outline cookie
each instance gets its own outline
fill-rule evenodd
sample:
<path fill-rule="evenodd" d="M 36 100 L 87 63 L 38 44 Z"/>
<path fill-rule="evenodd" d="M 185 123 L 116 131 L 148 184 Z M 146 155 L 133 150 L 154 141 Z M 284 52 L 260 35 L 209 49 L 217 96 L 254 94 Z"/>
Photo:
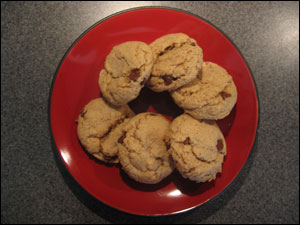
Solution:
<path fill-rule="evenodd" d="M 119 137 L 122 133 L 121 128 L 126 122 L 130 117 L 134 116 L 134 114 L 129 107 L 130 106 L 125 105 L 118 107 L 112 106 L 105 102 L 103 98 L 98 98 L 90 101 L 83 109 L 80 114 L 78 118 L 78 124 L 77 131 L 78 137 L 81 143 L 88 153 L 101 160 L 105 162 L 114 163 L 119 163 L 117 141 Z"/>
<path fill-rule="evenodd" d="M 151 113 L 147 112 L 145 113 L 141 113 L 131 118 L 127 124 L 122 127 L 122 135 L 118 138 L 119 157 L 122 168 L 130 177 L 137 181 L 142 183 L 153 184 L 160 182 L 164 178 L 171 174 L 174 168 L 171 157 L 163 140 L 165 135 L 169 129 L 170 122 L 162 116 L 156 113 Z"/>
<path fill-rule="evenodd" d="M 152 69 L 153 63 L 153 59 L 152 52 L 150 48 L 146 43 L 137 41 L 129 41 L 121 44 L 114 47 L 113 48 L 106 58 L 105 65 L 104 69 L 102 69 L 99 75 L 98 83 L 102 94 L 105 99 L 112 104 L 118 106 L 126 104 L 130 101 L 134 99 L 139 95 L 140 91 L 144 86 L 150 75 Z"/>
<path fill-rule="evenodd" d="M 169 141 L 167 142 L 170 147 L 171 154 L 177 169 L 184 178 L 187 178 L 198 183 L 201 182 L 211 181 L 215 179 L 217 174 L 222 171 L 222 165 L 224 157 L 226 154 L 226 143 L 222 133 L 221 132 L 215 121 L 204 120 L 202 121 L 197 120 L 186 114 L 183 114 L 174 119 L 170 127 Z"/>
<path fill-rule="evenodd" d="M 202 66 L 203 56 L 202 49 L 198 46 L 196 41 L 185 34 L 181 33 L 176 33 L 172 34 L 169 34 L 161 37 L 152 42 L 150 46 L 153 52 L 154 59 L 154 63 L 151 75 L 146 85 L 152 90 L 156 92 L 169 91 L 174 90 L 190 82 L 197 77 L 198 73 Z"/>
<path fill-rule="evenodd" d="M 174 100 L 176 104 L 183 108 L 185 112 L 197 119 L 210 119 L 214 120 L 221 119 L 225 117 L 229 114 L 236 103 L 237 99 L 237 90 L 232 78 L 225 69 L 218 65 L 214 63 L 210 62 L 204 62 L 201 73 L 199 77 L 190 83 L 176 90 L 171 92 L 171 95 Z"/>

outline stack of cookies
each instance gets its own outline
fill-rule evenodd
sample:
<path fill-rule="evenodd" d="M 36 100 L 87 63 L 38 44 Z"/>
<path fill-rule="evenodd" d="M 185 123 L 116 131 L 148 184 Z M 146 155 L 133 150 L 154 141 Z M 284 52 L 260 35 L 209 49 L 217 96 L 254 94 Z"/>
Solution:
<path fill-rule="evenodd" d="M 217 174 L 222 171 L 222 165 L 226 151 L 226 142 L 215 120 L 222 119 L 230 113 L 237 100 L 237 91 L 231 76 L 221 67 L 211 62 L 203 62 L 203 52 L 195 40 L 182 33 L 164 35 L 148 45 L 143 42 L 136 41 L 126 42 L 114 47 L 106 58 L 105 64 L 99 75 L 99 85 L 103 98 L 98 98 L 90 101 L 79 114 L 77 131 L 80 142 L 89 154 L 107 163 L 120 163 L 124 171 L 132 178 L 140 183 L 154 184 L 159 182 L 170 174 L 176 168 L 182 176 L 196 182 L 204 182 L 214 180 Z M 171 122 L 158 113 L 148 112 L 140 113 L 136 115 L 130 108 L 127 103 L 137 98 L 141 90 L 145 85 L 154 92 L 168 91 L 177 105 L 184 109 L 184 114 L 177 117 Z"/>

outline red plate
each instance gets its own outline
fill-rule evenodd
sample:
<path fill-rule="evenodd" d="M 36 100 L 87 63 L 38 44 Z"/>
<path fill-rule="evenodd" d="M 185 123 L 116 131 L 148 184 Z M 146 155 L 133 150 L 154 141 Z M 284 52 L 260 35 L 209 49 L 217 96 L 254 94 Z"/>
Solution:
<path fill-rule="evenodd" d="M 228 38 L 212 25 L 195 15 L 184 11 L 167 8 L 136 8 L 112 15 L 100 21 L 85 32 L 78 38 L 64 56 L 53 80 L 50 96 L 50 124 L 53 137 L 62 160 L 70 173 L 83 188 L 98 200 L 112 207 L 129 213 L 141 215 L 164 215 L 182 212 L 200 205 L 217 196 L 231 183 L 241 170 L 247 159 L 254 143 L 258 121 L 258 104 L 255 86 L 250 72 L 243 58 L 239 52 Z M 228 152 L 223 167 L 223 171 L 214 182 L 198 184 L 182 178 L 176 171 L 158 185 L 149 185 L 139 184 L 133 181 L 117 167 L 109 167 L 90 158 L 83 150 L 77 138 L 75 121 L 81 109 L 91 100 L 100 96 L 100 90 L 97 82 L 99 72 L 103 67 L 106 56 L 114 46 L 123 42 L 137 40 L 149 43 L 164 34 L 182 32 L 197 40 L 198 44 L 202 47 L 204 55 L 204 61 L 210 61 L 218 64 L 225 68 L 232 76 L 237 87 L 238 95 L 237 104 L 229 116 L 218 122 L 226 138 Z M 180 112 L 167 93 L 155 94 L 145 89 L 137 100 L 133 101 L 130 105 L 137 111 L 159 111 L 171 119 Z"/>

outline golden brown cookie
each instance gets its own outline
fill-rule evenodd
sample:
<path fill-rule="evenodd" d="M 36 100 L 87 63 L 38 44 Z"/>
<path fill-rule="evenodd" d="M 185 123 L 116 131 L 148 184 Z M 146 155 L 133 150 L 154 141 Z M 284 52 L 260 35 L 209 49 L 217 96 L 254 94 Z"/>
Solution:
<path fill-rule="evenodd" d="M 196 41 L 185 34 L 181 33 L 177 33 L 173 34 L 170 34 L 160 37 L 150 44 L 150 46 L 153 52 L 154 59 L 154 63 L 150 79 L 148 80 L 147 85 L 149 88 L 156 92 L 169 91 L 174 90 L 190 82 L 196 78 L 202 66 L 203 56 L 202 49 L 198 46 Z"/>
<path fill-rule="evenodd" d="M 81 143 L 88 153 L 101 160 L 105 162 L 115 163 L 119 163 L 118 154 L 117 141 L 119 137 L 122 133 L 120 129 L 127 120 L 134 115 L 130 108 L 126 105 L 118 107 L 112 106 L 105 102 L 103 98 L 98 98 L 90 101 L 83 109 L 80 114 L 78 118 L 78 124 L 77 131 L 78 137 Z"/>
<path fill-rule="evenodd" d="M 152 69 L 153 63 L 153 59 L 152 52 L 150 48 L 146 43 L 137 41 L 131 41 L 120 44 L 114 47 L 107 57 L 105 63 L 105 67 L 100 71 L 98 83 L 102 94 L 105 99 L 112 104 L 117 106 L 126 104 L 130 101 L 134 99 L 139 95 L 140 91 L 144 86 L 150 75 Z"/>
<path fill-rule="evenodd" d="M 215 120 L 224 118 L 230 113 L 235 104 L 237 100 L 237 91 L 234 83 L 231 76 L 227 72 L 224 68 L 214 63 L 210 62 L 204 62 L 200 76 L 196 79 L 190 83 L 170 93 L 174 100 L 176 104 L 183 108 L 185 112 L 197 119 L 211 119 Z"/>
<path fill-rule="evenodd" d="M 216 179 L 216 174 L 222 171 L 222 165 L 224 157 L 226 154 L 226 143 L 222 133 L 221 132 L 215 121 L 199 121 L 186 114 L 183 114 L 173 120 L 171 125 L 168 144 L 170 145 L 170 150 L 176 167 L 183 177 L 198 182 L 204 182 Z"/>
<path fill-rule="evenodd" d="M 157 183 L 172 173 L 174 167 L 173 166 L 171 158 L 163 139 L 169 128 L 170 122 L 159 114 L 146 112 L 147 113 L 141 113 L 130 119 L 126 125 L 122 127 L 122 135 L 118 138 L 119 153 L 119 157 L 122 168 L 130 177 L 137 181 L 142 183 L 153 184 Z"/>

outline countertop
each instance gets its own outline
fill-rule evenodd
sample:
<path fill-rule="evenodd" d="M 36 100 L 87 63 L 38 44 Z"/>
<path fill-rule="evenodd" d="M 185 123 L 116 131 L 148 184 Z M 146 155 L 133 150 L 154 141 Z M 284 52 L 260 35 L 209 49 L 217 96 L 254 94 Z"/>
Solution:
<path fill-rule="evenodd" d="M 5 2 L 1 1 L 1 223 L 295 223 L 299 223 L 299 2 Z M 55 71 L 66 51 L 78 36 L 97 21 L 118 11 L 138 6 L 168 6 L 186 10 L 205 18 L 228 35 L 242 53 L 252 72 L 258 90 L 260 113 L 256 141 L 250 156 L 238 179 L 217 199 L 186 213 L 164 217 L 140 217 L 121 212 L 104 205 L 87 195 L 68 174 L 56 155 L 51 139 L 48 120 L 48 104 L 50 88 Z"/>

